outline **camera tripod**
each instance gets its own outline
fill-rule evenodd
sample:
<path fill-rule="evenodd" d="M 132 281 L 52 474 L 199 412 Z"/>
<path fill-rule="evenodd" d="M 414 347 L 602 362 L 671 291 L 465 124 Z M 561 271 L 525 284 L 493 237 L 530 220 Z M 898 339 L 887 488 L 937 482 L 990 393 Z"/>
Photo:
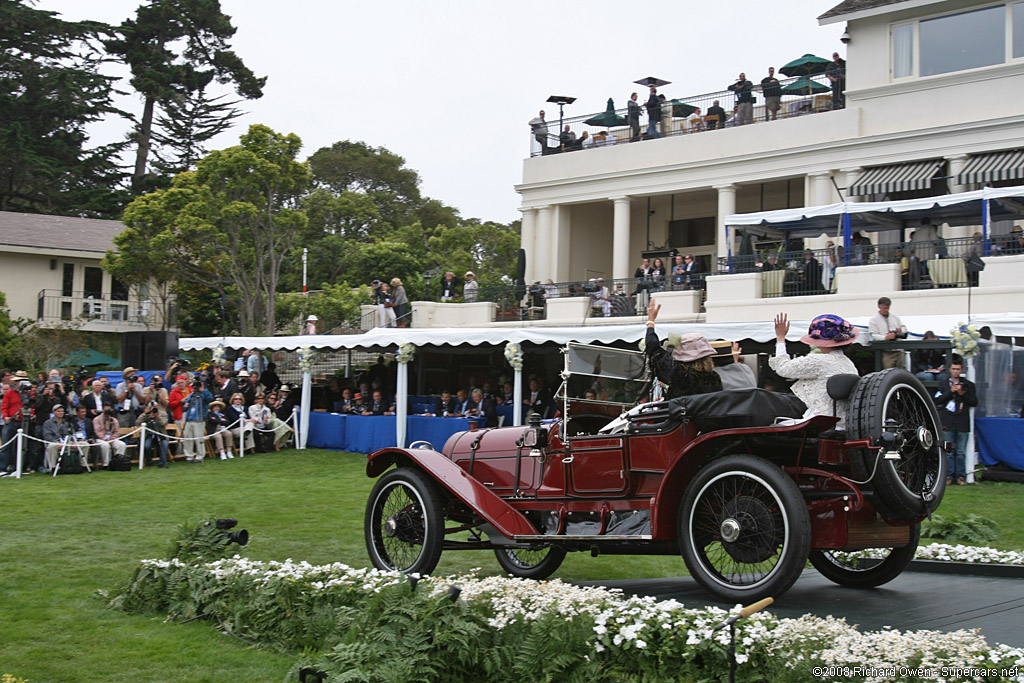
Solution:
<path fill-rule="evenodd" d="M 70 448 L 74 448 L 78 453 L 81 460 L 84 464 L 86 471 L 92 472 L 88 462 L 88 452 L 91 445 L 86 441 L 80 440 L 73 434 L 66 437 L 65 441 L 63 442 L 55 464 L 51 476 L 56 476 L 59 472 L 61 464 L 61 459 L 65 452 Z"/>

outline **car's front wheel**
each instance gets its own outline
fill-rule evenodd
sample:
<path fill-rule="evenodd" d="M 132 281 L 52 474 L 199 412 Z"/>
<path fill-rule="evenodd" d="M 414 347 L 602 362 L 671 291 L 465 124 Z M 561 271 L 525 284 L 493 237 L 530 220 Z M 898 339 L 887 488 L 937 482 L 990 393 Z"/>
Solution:
<path fill-rule="evenodd" d="M 809 552 L 811 536 L 809 517 L 805 502 L 793 480 L 778 467 L 761 458 L 744 455 L 733 455 L 717 460 L 700 470 L 688 486 L 679 507 L 678 528 L 681 553 L 692 576 L 707 590 L 724 601 L 749 603 L 769 596 L 777 597 L 791 587 L 801 573 Z"/>
<path fill-rule="evenodd" d="M 411 573 L 429 574 L 435 568 L 440 558 L 444 536 L 444 517 L 442 512 L 441 497 L 434 482 L 421 472 L 410 468 L 400 467 L 384 474 L 375 485 L 368 500 L 365 517 L 365 540 L 371 561 L 376 568 L 384 570 L 395 570 Z"/>

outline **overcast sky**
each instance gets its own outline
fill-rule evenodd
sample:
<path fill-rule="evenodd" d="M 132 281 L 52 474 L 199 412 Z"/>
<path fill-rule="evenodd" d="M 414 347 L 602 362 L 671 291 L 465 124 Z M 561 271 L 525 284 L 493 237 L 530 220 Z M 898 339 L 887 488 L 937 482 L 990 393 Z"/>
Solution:
<path fill-rule="evenodd" d="M 376 0 L 368 3 L 339 0 L 220 0 L 238 30 L 232 47 L 257 75 L 269 76 L 262 99 L 240 105 L 248 112 L 231 131 L 214 140 L 213 148 L 230 147 L 249 124 L 262 122 L 279 132 L 297 134 L 304 141 L 303 158 L 339 140 L 363 141 L 399 154 L 421 175 L 423 193 L 457 208 L 463 216 L 506 222 L 519 218 L 519 196 L 514 190 L 530 148 L 527 121 L 545 107 L 549 120 L 557 119 L 557 106 L 544 104 L 550 94 L 577 96 L 566 117 L 603 111 L 608 96 L 621 108 L 640 77 L 654 76 L 673 82 L 660 90 L 671 99 L 725 89 L 741 70 L 756 83 L 772 65 L 777 67 L 808 52 L 826 57 L 846 51 L 838 39 L 844 25 L 817 26 L 816 18 L 840 0 L 718 0 L 648 0 L 644 2 L 507 0 Z M 59 12 L 67 19 L 93 19 L 115 24 L 133 15 L 139 0 L 40 0 L 36 7 Z M 97 142 L 117 138 L 127 124 L 118 121 L 94 132 Z M 120 104 L 138 115 L 142 103 L 128 99 Z"/>

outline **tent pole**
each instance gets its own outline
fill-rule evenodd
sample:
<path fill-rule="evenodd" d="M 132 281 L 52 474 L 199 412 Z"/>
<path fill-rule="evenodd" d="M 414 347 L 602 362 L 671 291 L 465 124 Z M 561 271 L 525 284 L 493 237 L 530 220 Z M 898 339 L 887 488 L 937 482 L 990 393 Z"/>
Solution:
<path fill-rule="evenodd" d="M 983 209 L 982 222 L 983 248 L 983 255 L 987 256 L 991 255 L 991 243 L 989 237 L 989 227 L 991 218 L 990 207 L 990 200 L 986 198 L 982 200 Z"/>
<path fill-rule="evenodd" d="M 298 449 L 302 450 L 306 448 L 309 419 L 309 415 L 311 407 L 311 372 L 303 372 L 303 380 L 301 400 L 300 428 L 299 432 Z"/>
<path fill-rule="evenodd" d="M 850 265 L 852 255 L 851 252 L 852 237 L 851 218 L 849 213 L 844 212 L 842 215 L 842 226 L 844 250 L 843 253 L 843 265 Z"/>
<path fill-rule="evenodd" d="M 408 363 L 399 362 L 397 367 L 396 378 L 397 387 L 396 398 L 396 444 L 398 448 L 404 448 L 405 446 L 408 411 Z"/>
<path fill-rule="evenodd" d="M 514 425 L 518 426 L 522 424 L 522 369 L 514 369 L 514 383 L 513 400 L 514 404 L 513 419 Z"/>

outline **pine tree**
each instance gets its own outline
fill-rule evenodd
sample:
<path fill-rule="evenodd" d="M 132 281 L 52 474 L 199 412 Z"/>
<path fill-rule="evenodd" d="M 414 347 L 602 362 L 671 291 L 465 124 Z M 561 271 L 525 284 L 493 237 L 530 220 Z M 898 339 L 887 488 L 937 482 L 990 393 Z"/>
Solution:
<path fill-rule="evenodd" d="M 159 173 L 170 176 L 193 169 L 198 161 L 209 151 L 204 144 L 232 126 L 234 121 L 244 113 L 233 106 L 240 101 L 222 102 L 226 95 L 211 98 L 203 91 L 196 91 L 161 103 L 162 113 L 158 114 L 155 121 L 157 126 L 153 133 L 153 141 L 157 145 L 152 166 Z"/>

